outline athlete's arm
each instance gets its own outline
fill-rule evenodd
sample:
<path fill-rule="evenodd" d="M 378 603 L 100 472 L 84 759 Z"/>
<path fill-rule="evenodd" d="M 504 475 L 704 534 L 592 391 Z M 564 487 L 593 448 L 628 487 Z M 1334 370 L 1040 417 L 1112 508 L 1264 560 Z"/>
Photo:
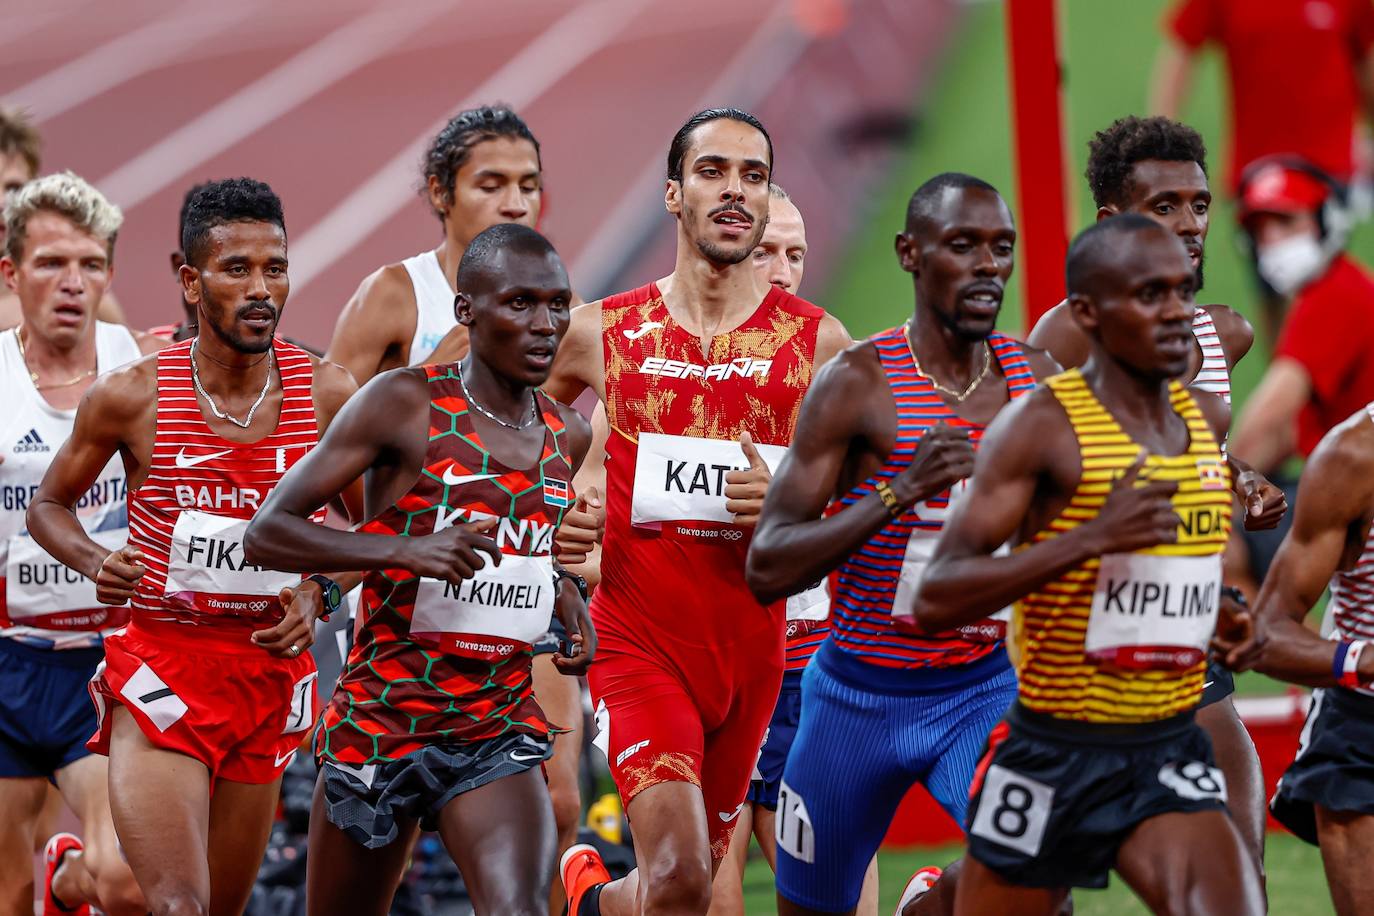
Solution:
<path fill-rule="evenodd" d="M 844 325 L 835 317 L 827 313 L 820 321 L 818 329 L 817 340 L 813 357 L 813 367 L 817 371 L 840 353 L 851 346 L 854 342 Z"/>
<path fill-rule="evenodd" d="M 346 369 L 327 360 L 311 357 L 314 373 L 312 383 L 312 396 L 317 422 L 318 434 L 322 437 L 344 405 L 359 389 L 353 377 Z M 355 524 L 363 519 L 363 483 L 360 477 L 343 490 L 331 503 L 331 507 Z"/>
<path fill-rule="evenodd" d="M 470 350 L 468 330 L 466 326 L 459 324 L 449 330 L 425 361 L 431 364 L 439 364 L 462 361 Z"/>
<path fill-rule="evenodd" d="M 601 301 L 597 300 L 572 309 L 569 328 L 559 345 L 549 377 L 542 387 L 551 397 L 570 405 L 588 387 L 592 388 L 598 398 L 604 401 L 604 357 L 602 339 L 602 324 Z"/>
<path fill-rule="evenodd" d="M 557 584 L 555 610 L 569 637 L 566 652 L 555 653 L 552 660 L 555 667 L 563 674 L 571 676 L 584 675 L 594 659 L 597 640 L 586 602 L 577 588 L 568 579 L 560 579 Z M 593 444 L 594 436 L 592 428 L 588 421 L 572 408 L 560 404 L 560 413 L 569 434 L 569 447 L 572 454 L 574 475 L 583 465 Z"/>
<path fill-rule="evenodd" d="M 1097 517 L 1063 534 L 1015 550 L 1003 557 L 992 554 L 1021 530 L 1037 498 L 1047 491 L 1066 491 L 1076 484 L 1078 473 L 1064 474 L 1066 468 L 1079 468 L 1077 447 L 1061 407 L 1045 388 L 1008 405 L 990 424 L 981 443 L 969 488 L 948 519 L 910 611 L 894 617 L 899 628 L 935 632 L 970 624 L 986 617 L 1095 556 L 1116 552 L 1127 552 L 1176 540 L 1178 520 L 1169 500 L 1177 485 L 1163 481 L 1135 485 L 1144 456 L 1119 479 Z"/>
<path fill-rule="evenodd" d="M 1198 307 L 1208 312 L 1212 319 L 1227 363 L 1228 371 L 1233 371 L 1236 366 L 1249 353 L 1254 341 L 1254 329 L 1248 320 L 1233 308 L 1222 304 L 1210 304 Z"/>
<path fill-rule="evenodd" d="M 1374 426 L 1362 412 L 1330 431 L 1310 457 L 1301 478 L 1293 525 L 1281 546 L 1261 588 L 1254 610 L 1268 637 L 1256 669 L 1281 680 L 1316 687 L 1330 687 L 1337 683 L 1332 659 L 1337 645 L 1304 625 L 1303 620 L 1318 601 L 1335 571 L 1352 566 L 1363 548 L 1374 500 Z M 1361 684 L 1374 680 L 1374 651 L 1363 653 L 1358 667 Z"/>
<path fill-rule="evenodd" d="M 129 429 L 141 419 L 155 399 L 155 386 L 145 369 L 146 359 L 99 377 L 83 397 L 75 418 L 73 432 L 54 457 L 28 509 L 26 521 L 33 538 L 56 560 L 96 582 L 98 601 L 119 606 L 129 599 L 145 570 L 141 563 L 142 553 L 127 546 L 114 551 L 97 544 L 84 529 L 74 510 L 77 501 L 88 491 L 113 456 L 124 450 L 127 477 L 135 478 L 127 442 Z"/>
<path fill-rule="evenodd" d="M 485 563 L 474 551 L 487 551 L 499 565 L 499 554 L 493 542 L 474 533 L 491 527 L 496 519 L 456 526 L 436 534 L 416 538 L 338 530 L 310 522 L 309 516 L 366 472 L 373 476 L 373 485 L 403 479 L 406 486 L 420 471 L 427 440 L 429 393 L 424 377 L 413 370 L 396 370 L 374 378 L 346 403 L 317 446 L 287 472 L 256 513 L 244 537 L 244 553 L 251 563 L 281 570 L 311 572 L 323 569 L 373 570 L 391 568 L 408 569 L 420 575 L 454 581 L 469 577 Z"/>
<path fill-rule="evenodd" d="M 1067 303 L 1060 303 L 1045 313 L 1036 324 L 1027 339 L 1028 344 L 1046 353 L 1062 367 L 1071 368 L 1079 367 L 1086 363 L 1091 351 L 1090 339 L 1073 318 Z"/>
<path fill-rule="evenodd" d="M 404 365 L 408 358 L 409 343 L 415 332 L 418 314 L 413 288 L 402 265 L 387 265 L 364 279 L 341 313 L 325 358 L 349 371 L 360 386 L 383 370 Z"/>
<path fill-rule="evenodd" d="M 605 490 L 605 449 L 609 429 L 604 406 L 597 403 L 590 422 L 591 440 L 586 455 L 574 476 L 573 484 L 576 500 L 571 511 L 565 514 L 555 537 L 556 558 L 563 567 L 581 576 L 593 587 L 599 582 L 600 543 L 604 533 L 605 513 L 603 494 Z"/>
<path fill-rule="evenodd" d="M 849 348 L 819 370 L 803 401 L 793 440 L 769 488 L 747 558 L 746 579 L 759 601 L 768 603 L 796 593 L 820 580 L 893 519 L 876 491 L 830 516 L 822 516 L 851 453 L 873 450 L 874 431 L 883 421 L 875 415 L 889 403 L 873 395 L 886 390 L 887 384 L 871 344 L 863 343 Z M 944 490 L 971 470 L 972 454 L 966 431 L 939 425 L 923 437 L 909 466 L 888 484 L 901 510 Z"/>
<path fill-rule="evenodd" d="M 1148 109 L 1150 113 L 1177 120 L 1189 90 L 1193 71 L 1194 50 L 1167 36 L 1161 43 L 1154 64 L 1149 95 Z"/>
<path fill-rule="evenodd" d="M 1229 442 L 1229 450 L 1263 473 L 1271 473 L 1294 452 L 1296 440 L 1296 424 L 1299 413 L 1310 397 L 1311 381 L 1306 369 L 1295 360 L 1280 356 L 1271 363 L 1257 388 L 1248 400 L 1235 426 L 1235 433 Z"/>

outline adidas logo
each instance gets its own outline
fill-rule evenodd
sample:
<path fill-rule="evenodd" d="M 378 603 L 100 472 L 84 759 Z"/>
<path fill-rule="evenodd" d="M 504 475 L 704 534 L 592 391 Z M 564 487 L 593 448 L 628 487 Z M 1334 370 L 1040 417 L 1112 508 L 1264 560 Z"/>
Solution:
<path fill-rule="evenodd" d="M 17 442 L 12 451 L 17 454 L 22 453 L 28 453 L 51 452 L 51 447 L 42 440 L 36 429 L 32 429 Z"/>

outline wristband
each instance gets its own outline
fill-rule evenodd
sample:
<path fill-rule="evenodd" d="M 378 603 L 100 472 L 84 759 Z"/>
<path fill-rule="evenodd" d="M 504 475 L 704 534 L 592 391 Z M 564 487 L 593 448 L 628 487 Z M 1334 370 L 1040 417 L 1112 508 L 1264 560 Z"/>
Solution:
<path fill-rule="evenodd" d="M 1343 641 L 1338 644 L 1337 655 L 1333 662 L 1333 668 L 1339 662 L 1340 670 L 1338 674 L 1337 681 L 1340 686 L 1350 689 L 1355 689 L 1362 686 L 1358 671 L 1358 663 L 1363 651 L 1368 643 L 1364 641 L 1349 642 Z"/>
<path fill-rule="evenodd" d="M 1223 585 L 1220 590 L 1221 597 L 1229 598 L 1242 607 L 1248 607 L 1248 604 L 1241 589 L 1233 586 L 1227 586 Z"/>
<path fill-rule="evenodd" d="M 898 518 L 902 515 L 903 509 L 898 499 L 888 483 L 882 479 L 875 483 L 875 490 L 891 517 Z"/>

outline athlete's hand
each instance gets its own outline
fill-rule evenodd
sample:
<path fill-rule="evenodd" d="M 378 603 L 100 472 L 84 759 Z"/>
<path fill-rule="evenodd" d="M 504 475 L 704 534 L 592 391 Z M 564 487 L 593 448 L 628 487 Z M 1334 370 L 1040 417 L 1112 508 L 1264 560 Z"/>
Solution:
<path fill-rule="evenodd" d="M 488 561 L 480 555 L 486 553 L 493 564 L 500 565 L 501 553 L 495 541 L 483 534 L 497 527 L 498 518 L 486 518 L 475 521 L 459 524 L 434 534 L 409 539 L 405 549 L 403 566 L 420 576 L 443 580 L 455 585 L 474 576 L 476 571 L 484 567 Z"/>
<path fill-rule="evenodd" d="M 583 675 L 594 660 L 597 640 L 586 603 L 582 598 L 578 587 L 564 578 L 559 584 L 555 607 L 556 612 L 568 635 L 568 640 L 561 650 L 553 654 L 553 663 L 560 673 L 571 676 Z"/>
<path fill-rule="evenodd" d="M 1234 489 L 1245 511 L 1244 526 L 1249 531 L 1274 529 L 1282 519 L 1288 508 L 1286 497 L 1282 490 L 1257 471 L 1249 468 L 1238 475 Z"/>
<path fill-rule="evenodd" d="M 726 510 L 732 514 L 734 524 L 752 527 L 757 525 L 763 502 L 772 478 L 771 471 L 755 446 L 749 433 L 741 432 L 740 446 L 749 464 L 748 470 L 728 471 L 724 477 L 725 485 Z"/>
<path fill-rule="evenodd" d="M 1083 525 L 1084 530 L 1094 533 L 1100 540 L 1094 551 L 1100 554 L 1125 553 L 1176 542 L 1180 520 L 1172 505 L 1171 499 L 1178 485 L 1171 481 L 1149 481 L 1142 484 L 1138 479 L 1147 455 L 1142 451 L 1136 461 L 1117 479 L 1097 517 Z"/>
<path fill-rule="evenodd" d="M 314 628 L 323 608 L 323 596 L 321 587 L 315 581 L 305 581 L 294 587 L 284 587 L 279 594 L 279 600 L 285 611 L 284 618 L 271 628 L 254 631 L 250 638 L 254 643 L 274 656 L 284 658 L 295 658 L 305 653 L 314 642 Z"/>
<path fill-rule="evenodd" d="M 95 578 L 97 600 L 101 603 L 118 606 L 124 604 L 133 597 L 138 583 L 148 569 L 141 563 L 145 556 L 141 551 L 127 546 L 108 553 Z"/>
<path fill-rule="evenodd" d="M 565 567 L 583 564 L 597 544 L 602 540 L 606 515 L 601 496 L 596 487 L 589 487 L 583 492 L 579 493 L 573 506 L 563 517 L 555 536 L 556 560 Z"/>
<path fill-rule="evenodd" d="M 930 429 L 921 437 L 909 465 L 895 476 L 890 485 L 894 493 L 905 508 L 942 493 L 958 481 L 971 475 L 974 465 L 974 451 L 968 429 L 951 427 L 942 421 Z"/>
<path fill-rule="evenodd" d="M 1267 641 L 1267 635 L 1258 616 L 1251 612 L 1242 595 L 1238 600 L 1233 590 L 1227 589 L 1222 592 L 1216 630 L 1211 643 L 1211 650 L 1222 664 L 1234 671 L 1244 671 L 1252 669 L 1259 663 Z"/>

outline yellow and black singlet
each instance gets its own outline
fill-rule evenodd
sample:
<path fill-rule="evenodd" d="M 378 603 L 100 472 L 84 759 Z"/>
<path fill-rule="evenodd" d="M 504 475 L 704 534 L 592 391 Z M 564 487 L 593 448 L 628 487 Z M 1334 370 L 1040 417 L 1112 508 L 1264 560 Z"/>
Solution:
<path fill-rule="evenodd" d="M 1011 648 L 1019 679 L 1019 703 L 1028 709 L 1064 719 L 1100 723 L 1143 723 L 1163 719 L 1195 708 L 1203 690 L 1206 649 L 1216 623 L 1221 583 L 1221 557 L 1230 531 L 1232 502 L 1228 469 L 1210 428 L 1188 389 L 1171 380 L 1169 390 L 1172 409 L 1186 422 L 1190 439 L 1188 449 L 1179 456 L 1148 455 L 1137 479 L 1176 481 L 1179 487 L 1171 502 L 1180 519 L 1177 543 L 1091 559 L 1025 597 L 1015 607 Z M 1065 533 L 1097 517 L 1115 481 L 1136 461 L 1141 451 L 1096 397 L 1077 368 L 1051 378 L 1045 382 L 1066 412 L 1079 445 L 1082 469 L 1079 485 L 1063 512 L 1032 540 L 1037 543 Z"/>

